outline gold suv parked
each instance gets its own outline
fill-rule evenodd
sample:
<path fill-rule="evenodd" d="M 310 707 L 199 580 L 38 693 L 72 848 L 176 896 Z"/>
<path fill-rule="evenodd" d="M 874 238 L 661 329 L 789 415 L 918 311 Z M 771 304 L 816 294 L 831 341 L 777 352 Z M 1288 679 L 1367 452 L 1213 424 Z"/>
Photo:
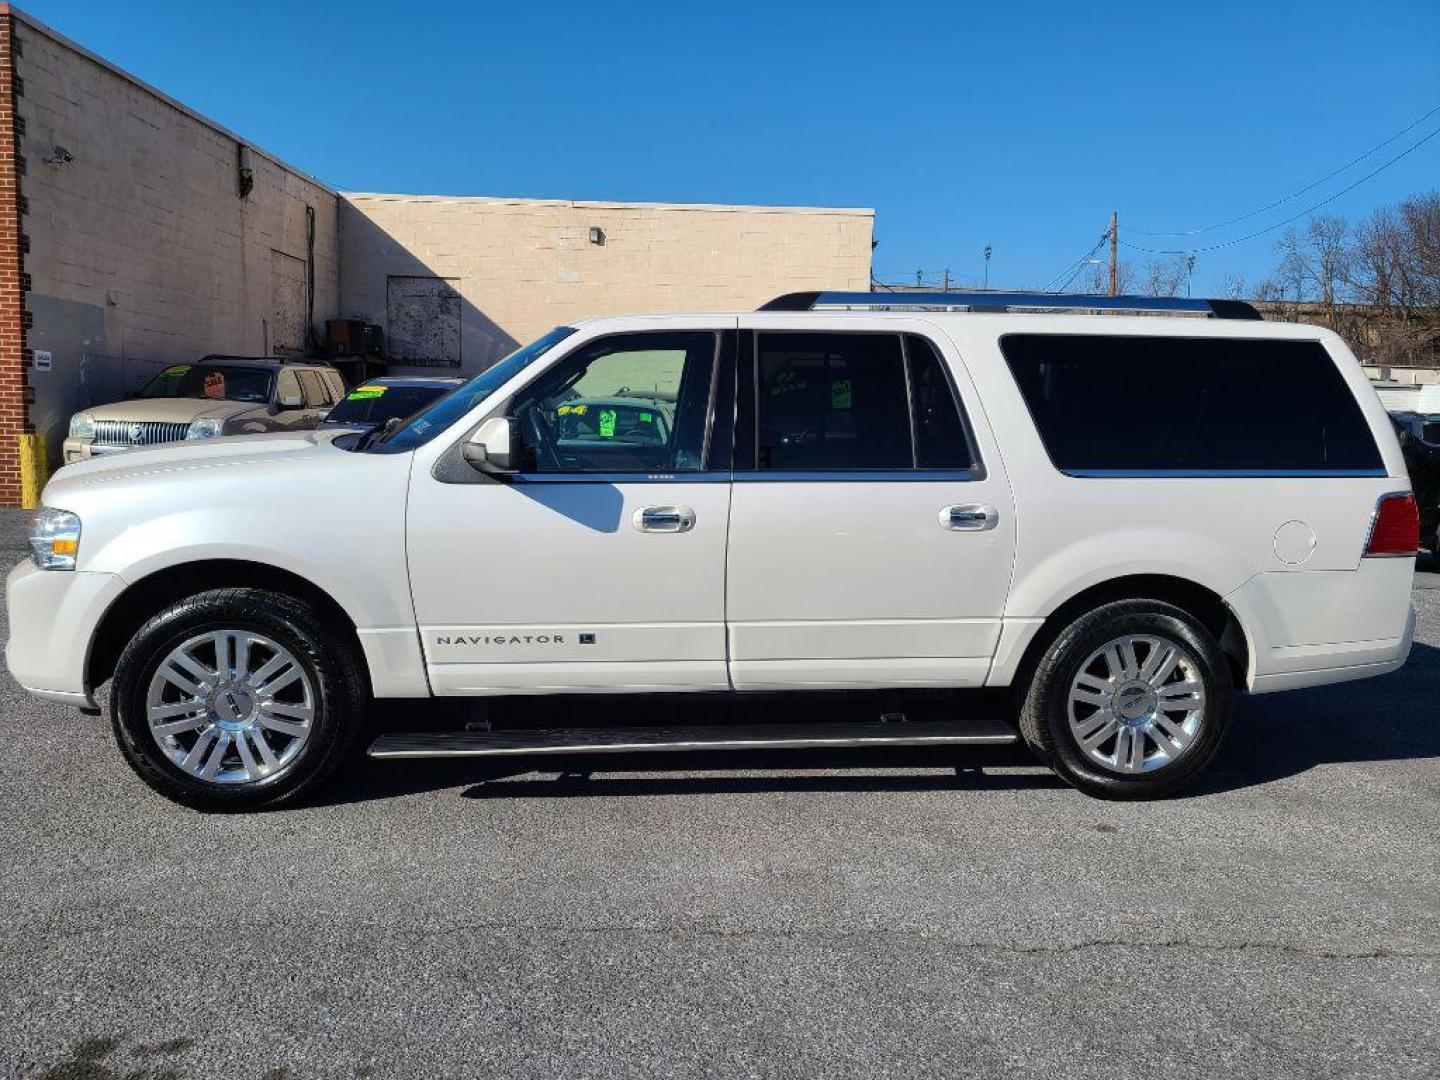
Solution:
<path fill-rule="evenodd" d="M 145 446 L 225 435 L 312 429 L 345 393 L 340 373 L 325 363 L 208 355 L 196 364 L 173 364 L 161 370 L 132 397 L 125 401 L 85 410 L 73 416 L 62 451 L 65 465 L 92 456 Z"/>

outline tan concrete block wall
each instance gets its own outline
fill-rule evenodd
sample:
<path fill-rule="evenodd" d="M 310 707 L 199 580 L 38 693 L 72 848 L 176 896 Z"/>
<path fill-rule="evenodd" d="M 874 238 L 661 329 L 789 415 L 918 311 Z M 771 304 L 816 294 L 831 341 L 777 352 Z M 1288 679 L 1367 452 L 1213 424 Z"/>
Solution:
<path fill-rule="evenodd" d="M 869 288 L 873 210 L 633 204 L 356 194 L 342 195 L 340 213 L 341 309 L 347 315 L 385 324 L 387 278 L 393 274 L 450 278 L 462 295 L 462 362 L 466 372 L 480 371 L 514 347 L 564 322 L 600 315 L 681 310 L 749 310 L 783 292 L 825 288 L 863 290 Z M 589 242 L 590 227 L 603 229 L 604 245 Z"/>
<path fill-rule="evenodd" d="M 37 396 L 31 419 L 52 437 L 73 408 L 117 399 L 150 369 L 214 352 L 257 355 L 267 351 L 272 308 L 272 250 L 303 260 L 307 245 L 306 206 L 315 208 L 315 318 L 318 334 L 338 307 L 337 197 L 331 190 L 253 149 L 254 188 L 247 198 L 239 198 L 237 138 L 37 25 L 17 18 L 15 32 L 21 47 L 14 66 L 24 86 L 16 104 L 24 128 L 20 143 L 25 165 L 21 188 L 29 211 L 22 218 L 31 288 L 27 301 L 33 320 L 29 345 L 51 353 L 52 371 L 30 375 Z M 68 164 L 45 164 L 58 144 L 74 155 Z"/>

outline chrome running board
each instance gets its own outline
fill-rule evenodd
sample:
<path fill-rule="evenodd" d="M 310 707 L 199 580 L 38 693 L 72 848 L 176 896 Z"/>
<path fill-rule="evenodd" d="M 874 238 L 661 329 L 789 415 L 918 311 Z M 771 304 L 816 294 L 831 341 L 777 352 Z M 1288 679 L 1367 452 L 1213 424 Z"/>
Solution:
<path fill-rule="evenodd" d="M 370 757 L 380 759 L 618 753 L 847 747 L 913 747 L 959 745 L 1009 745 L 1019 740 L 1015 730 L 1000 720 L 970 720 L 962 722 L 912 721 L 827 724 L 746 724 L 684 727 L 633 727 L 443 732 L 382 735 L 367 750 Z"/>

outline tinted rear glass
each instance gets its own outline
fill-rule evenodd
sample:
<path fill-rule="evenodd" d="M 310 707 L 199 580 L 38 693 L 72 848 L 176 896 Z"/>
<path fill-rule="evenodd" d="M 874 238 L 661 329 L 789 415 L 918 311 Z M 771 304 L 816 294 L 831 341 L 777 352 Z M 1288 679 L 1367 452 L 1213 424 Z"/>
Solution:
<path fill-rule="evenodd" d="M 955 398 L 941 360 L 930 343 L 918 335 L 905 335 L 905 349 L 908 362 L 915 436 L 916 465 L 921 468 L 968 469 L 975 464 Z"/>
<path fill-rule="evenodd" d="M 1365 418 L 1332 359 L 1319 342 L 1128 336 L 1019 334 L 1003 337 L 1000 345 L 1054 465 L 1067 472 L 1224 471 L 1256 472 L 1380 470 L 1383 464 Z"/>
<path fill-rule="evenodd" d="M 765 332 L 759 335 L 758 393 L 759 463 L 761 469 L 790 470 L 909 469 L 913 464 L 906 376 L 899 336 L 886 334 Z"/>
<path fill-rule="evenodd" d="M 366 384 L 355 388 L 340 402 L 334 406 L 325 418 L 327 422 L 368 423 L 379 425 L 390 419 L 409 417 L 446 393 L 450 388 L 442 387 Z"/>

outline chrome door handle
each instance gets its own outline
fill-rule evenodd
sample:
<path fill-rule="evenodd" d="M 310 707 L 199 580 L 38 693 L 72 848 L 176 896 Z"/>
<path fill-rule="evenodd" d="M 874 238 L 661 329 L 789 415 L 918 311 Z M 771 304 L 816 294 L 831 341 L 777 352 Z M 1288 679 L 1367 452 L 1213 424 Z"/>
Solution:
<path fill-rule="evenodd" d="M 694 527 L 696 519 L 695 512 L 690 507 L 666 505 L 645 507 L 636 510 L 632 518 L 635 529 L 644 532 L 671 533 L 681 533 L 691 531 Z"/>
<path fill-rule="evenodd" d="M 950 505 L 941 510 L 938 516 L 940 525 L 943 529 L 958 531 L 987 531 L 995 528 L 999 519 L 998 509 L 988 504 L 974 503 Z"/>

